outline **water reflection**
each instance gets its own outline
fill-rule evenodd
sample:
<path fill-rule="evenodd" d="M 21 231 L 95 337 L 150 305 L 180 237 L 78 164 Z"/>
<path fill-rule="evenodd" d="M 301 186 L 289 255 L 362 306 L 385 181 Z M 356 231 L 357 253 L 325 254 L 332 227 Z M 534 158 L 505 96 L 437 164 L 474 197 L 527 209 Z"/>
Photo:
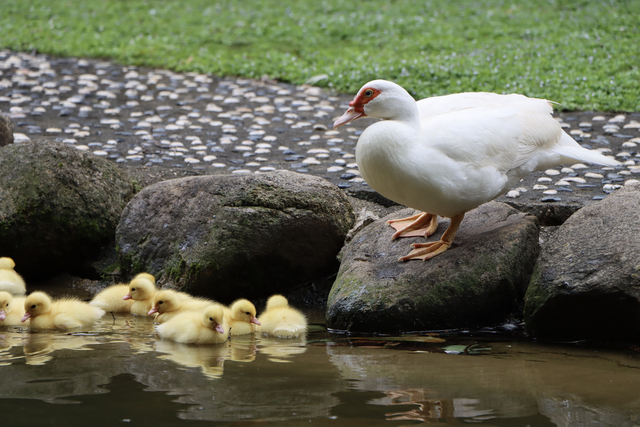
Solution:
<path fill-rule="evenodd" d="M 87 411 L 108 412 L 118 389 L 118 399 L 140 401 L 139 409 L 129 408 L 111 419 L 140 419 L 152 404 L 162 402 L 165 419 L 168 410 L 174 420 L 204 420 L 241 423 L 256 420 L 275 425 L 313 420 L 315 424 L 340 425 L 409 425 L 417 423 L 544 426 L 551 425 L 573 425 L 577 419 L 584 423 L 623 426 L 637 425 L 640 411 L 640 355 L 632 350 L 614 351 L 518 342 L 482 342 L 476 355 L 446 354 L 452 347 L 471 348 L 475 340 L 428 338 L 349 338 L 330 334 L 319 328 L 296 340 L 243 336 L 219 345 L 201 346 L 180 344 L 158 339 L 150 319 L 128 315 L 106 316 L 91 329 L 64 333 L 56 332 L 31 333 L 27 328 L 9 327 L 0 330 L 0 372 L 4 381 L 0 391 L 0 410 L 12 417 L 19 406 L 27 420 L 36 421 L 35 408 L 42 408 L 43 402 L 67 403 L 76 402 Z M 8 404 L 9 399 L 20 403 L 14 407 Z"/>

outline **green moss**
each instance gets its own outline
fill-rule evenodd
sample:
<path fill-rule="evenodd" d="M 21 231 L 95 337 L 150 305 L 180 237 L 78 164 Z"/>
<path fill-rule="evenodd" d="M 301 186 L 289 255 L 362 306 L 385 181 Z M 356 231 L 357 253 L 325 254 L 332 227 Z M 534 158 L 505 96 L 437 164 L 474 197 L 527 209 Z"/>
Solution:
<path fill-rule="evenodd" d="M 524 317 L 527 328 L 530 328 L 532 319 L 534 318 L 536 314 L 545 304 L 551 295 L 541 284 L 541 279 L 542 271 L 540 258 L 535 266 L 525 298 Z"/>

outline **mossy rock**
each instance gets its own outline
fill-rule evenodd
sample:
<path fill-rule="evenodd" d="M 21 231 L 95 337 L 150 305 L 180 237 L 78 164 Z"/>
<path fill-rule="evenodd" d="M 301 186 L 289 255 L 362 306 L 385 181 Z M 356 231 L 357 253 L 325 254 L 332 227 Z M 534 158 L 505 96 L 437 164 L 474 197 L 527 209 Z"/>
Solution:
<path fill-rule="evenodd" d="M 625 186 L 603 200 L 580 209 L 555 231 L 544 244 L 525 299 L 525 321 L 528 332 L 535 338 L 553 340 L 587 340 L 607 342 L 637 343 L 640 339 L 640 186 Z"/>
<path fill-rule="evenodd" d="M 100 252 L 102 246 L 113 241 L 120 214 L 136 190 L 134 182 L 113 163 L 89 153 L 84 153 L 71 146 L 44 140 L 4 146 L 0 151 L 0 255 L 14 258 L 17 271 L 28 278 L 38 278 L 49 277 L 60 271 L 75 272 L 83 268 L 84 263 Z"/>
<path fill-rule="evenodd" d="M 375 222 L 356 235 L 343 250 L 341 267 L 329 296 L 327 307 L 327 323 L 330 328 L 358 332 L 403 332 L 493 325 L 521 311 L 524 295 L 539 252 L 538 234 L 539 230 L 537 218 L 521 213 L 502 203 L 490 202 L 467 214 L 450 249 L 431 260 L 400 262 L 398 258 L 410 252 L 410 243 L 425 242 L 425 238 L 410 238 L 390 240 L 394 230 L 386 224 L 387 220 L 412 215 L 415 211 L 411 209 L 399 211 Z M 431 240 L 439 238 L 448 223 L 442 223 Z"/>
<path fill-rule="evenodd" d="M 14 128 L 13 124 L 10 119 L 2 114 L 0 114 L 0 147 L 14 143 L 14 138 L 13 134 Z"/>
<path fill-rule="evenodd" d="M 336 257 L 354 220 L 351 205 L 342 191 L 322 178 L 290 172 L 276 172 L 258 175 L 224 175 L 191 177 L 165 181 L 147 187 L 134 198 L 124 211 L 117 232 L 117 242 L 122 272 L 130 274 L 146 271 L 156 275 L 158 282 L 196 294 L 209 296 L 225 302 L 241 297 L 257 298 L 286 290 L 337 271 L 338 263 Z"/>

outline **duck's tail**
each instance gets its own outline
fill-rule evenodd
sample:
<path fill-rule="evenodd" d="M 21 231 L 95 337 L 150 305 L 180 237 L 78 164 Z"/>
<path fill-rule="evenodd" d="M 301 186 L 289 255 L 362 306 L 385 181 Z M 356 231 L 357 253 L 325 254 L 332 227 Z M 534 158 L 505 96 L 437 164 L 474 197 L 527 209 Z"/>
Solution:
<path fill-rule="evenodd" d="M 606 156 L 595 150 L 590 150 L 582 147 L 569 135 L 563 132 L 560 144 L 558 144 L 552 149 L 555 153 L 561 156 L 567 160 L 562 163 L 569 163 L 576 160 L 605 166 L 621 166 L 621 163 L 614 159 Z"/>

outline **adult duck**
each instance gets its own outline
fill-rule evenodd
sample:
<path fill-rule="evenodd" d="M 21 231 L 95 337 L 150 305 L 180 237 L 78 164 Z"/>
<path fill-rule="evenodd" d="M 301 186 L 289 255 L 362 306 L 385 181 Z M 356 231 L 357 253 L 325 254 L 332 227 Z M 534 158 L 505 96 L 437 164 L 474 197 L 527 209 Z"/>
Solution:
<path fill-rule="evenodd" d="M 359 138 L 356 149 L 356 159 L 360 172 L 368 185 L 388 199 L 424 212 L 411 217 L 389 222 L 397 230 L 392 238 L 422 235 L 428 237 L 437 230 L 437 215 L 451 218 L 450 224 L 439 241 L 412 245 L 412 251 L 399 260 L 430 259 L 446 251 L 451 245 L 465 213 L 503 194 L 531 172 L 577 161 L 613 166 L 620 165 L 617 161 L 581 147 L 566 133 L 552 116 L 552 107 L 549 101 L 516 94 L 504 95 L 489 93 L 463 93 L 429 98 L 417 101 L 402 87 L 390 81 L 374 80 L 364 85 L 350 103 L 347 111 L 333 123 L 335 128 L 365 116 L 382 119 L 366 128 Z"/>

